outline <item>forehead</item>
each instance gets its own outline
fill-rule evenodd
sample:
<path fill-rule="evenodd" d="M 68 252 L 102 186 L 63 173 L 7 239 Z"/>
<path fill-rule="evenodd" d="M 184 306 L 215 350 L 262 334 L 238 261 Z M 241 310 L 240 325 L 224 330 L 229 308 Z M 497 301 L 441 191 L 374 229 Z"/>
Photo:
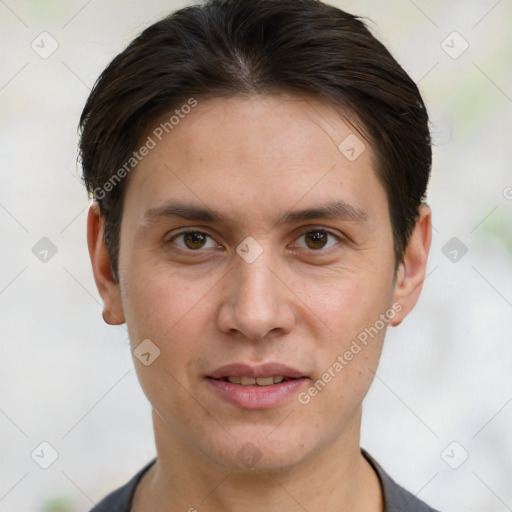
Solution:
<path fill-rule="evenodd" d="M 385 192 L 376 175 L 372 148 L 353 127 L 348 117 L 328 104 L 317 99 L 303 98 L 291 95 L 243 97 L 197 100 L 197 106 L 187 114 L 182 113 L 169 122 L 172 113 L 161 118 L 143 138 L 141 144 L 151 139 L 154 146 L 138 165 L 130 179 L 126 200 L 140 215 L 172 199 L 206 205 L 230 215 L 237 216 L 244 212 L 255 217 L 285 212 L 296 205 L 311 206 L 318 201 L 342 201 L 368 213 L 386 206 Z"/>
<path fill-rule="evenodd" d="M 217 159 L 253 161 L 267 158 L 272 160 L 274 165 L 321 157 L 319 150 L 327 145 L 331 147 L 325 158 L 337 159 L 340 149 L 338 144 L 350 137 L 357 145 L 358 153 L 365 144 L 350 121 L 351 116 L 320 99 L 308 97 L 300 97 L 288 94 L 267 96 L 259 95 L 248 97 L 214 98 L 199 101 L 194 110 L 178 119 L 176 115 L 165 115 L 155 123 L 156 127 L 149 134 L 158 138 L 163 129 L 164 142 L 174 142 L 175 146 L 187 142 L 179 148 L 182 155 L 190 159 L 199 158 L 204 154 L 214 152 Z M 369 151 L 366 156 L 371 158 L 373 151 Z M 168 121 L 172 119 L 173 124 L 170 128 Z"/>

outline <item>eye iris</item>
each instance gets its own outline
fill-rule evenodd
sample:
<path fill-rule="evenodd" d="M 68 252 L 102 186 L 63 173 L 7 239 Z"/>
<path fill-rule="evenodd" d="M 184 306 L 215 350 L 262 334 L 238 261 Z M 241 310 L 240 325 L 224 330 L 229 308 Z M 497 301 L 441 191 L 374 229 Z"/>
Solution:
<path fill-rule="evenodd" d="M 184 233 L 184 241 L 188 248 L 194 249 L 198 249 L 202 247 L 206 240 L 206 235 L 196 232 Z"/>
<path fill-rule="evenodd" d="M 305 237 L 308 247 L 312 249 L 317 249 L 321 248 L 325 246 L 327 242 L 327 233 L 320 231 L 312 232 L 307 233 Z M 319 246 L 314 244 L 321 244 Z M 312 243 L 309 242 L 312 241 Z"/>

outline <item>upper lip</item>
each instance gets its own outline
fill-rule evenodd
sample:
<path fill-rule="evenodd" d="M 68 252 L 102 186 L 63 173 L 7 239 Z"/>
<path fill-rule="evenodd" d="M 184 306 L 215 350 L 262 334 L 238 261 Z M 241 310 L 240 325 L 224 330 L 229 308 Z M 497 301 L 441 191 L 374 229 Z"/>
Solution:
<path fill-rule="evenodd" d="M 252 365 L 241 363 L 233 363 L 218 368 L 209 374 L 208 377 L 215 379 L 221 379 L 227 377 L 240 377 L 245 376 L 255 378 L 259 378 L 273 376 L 280 376 L 292 378 L 296 378 L 307 377 L 304 373 L 298 370 L 279 363 L 268 363 L 260 365 Z"/>

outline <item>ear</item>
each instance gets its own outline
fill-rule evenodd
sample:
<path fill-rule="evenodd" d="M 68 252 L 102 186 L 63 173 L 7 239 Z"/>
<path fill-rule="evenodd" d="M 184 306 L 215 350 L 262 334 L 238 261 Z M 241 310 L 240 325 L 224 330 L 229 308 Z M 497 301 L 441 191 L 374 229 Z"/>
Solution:
<path fill-rule="evenodd" d="M 426 272 L 427 259 L 430 248 L 432 235 L 431 210 L 426 204 L 422 204 L 419 209 L 419 216 L 417 220 L 406 249 L 403 261 L 398 267 L 393 298 L 393 303 L 398 302 L 402 307 L 399 312 L 389 323 L 394 326 L 399 325 L 409 312 L 413 309 L 417 302 L 421 291 Z"/>
<path fill-rule="evenodd" d="M 104 219 L 100 213 L 98 204 L 94 203 L 89 209 L 87 227 L 87 239 L 92 268 L 97 288 L 103 300 L 104 304 L 103 318 L 105 322 L 111 325 L 118 325 L 125 322 L 124 313 L 122 306 L 119 285 L 116 281 L 113 276 L 110 259 L 104 239 Z"/>

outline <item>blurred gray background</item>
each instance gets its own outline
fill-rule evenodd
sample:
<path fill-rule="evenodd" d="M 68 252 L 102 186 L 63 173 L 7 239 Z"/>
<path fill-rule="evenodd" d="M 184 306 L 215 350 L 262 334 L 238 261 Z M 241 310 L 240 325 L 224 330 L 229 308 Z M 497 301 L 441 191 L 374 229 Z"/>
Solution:
<path fill-rule="evenodd" d="M 0 0 L 0 230 L 0 512 L 87 511 L 106 493 L 123 484 L 155 455 L 149 405 L 137 382 L 124 328 L 103 324 L 101 302 L 92 277 L 86 245 L 86 218 L 89 202 L 76 164 L 77 122 L 90 88 L 103 68 L 146 26 L 189 2 L 154 0 L 139 2 L 123 0 Z M 444 512 L 512 511 L 512 152 L 512 4 L 510 0 L 441 1 L 413 0 L 372 1 L 340 0 L 331 4 L 371 19 L 370 27 L 418 83 L 431 114 L 434 142 L 434 163 L 428 201 L 433 210 L 434 233 L 427 280 L 419 304 L 402 325 L 389 331 L 378 375 L 364 404 L 362 444 L 399 483 Z"/>

